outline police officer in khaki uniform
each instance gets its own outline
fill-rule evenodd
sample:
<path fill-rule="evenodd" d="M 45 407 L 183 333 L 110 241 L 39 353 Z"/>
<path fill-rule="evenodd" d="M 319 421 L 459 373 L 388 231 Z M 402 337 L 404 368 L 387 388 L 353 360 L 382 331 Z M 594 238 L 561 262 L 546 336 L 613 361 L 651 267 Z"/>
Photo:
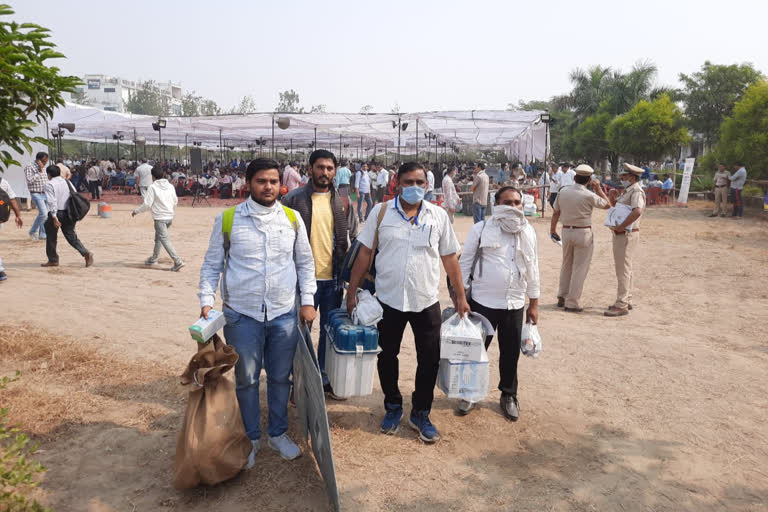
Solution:
<path fill-rule="evenodd" d="M 554 213 L 551 221 L 550 232 L 555 235 L 558 221 L 563 223 L 562 238 L 563 255 L 558 294 L 558 307 L 565 307 L 565 311 L 578 313 L 584 311 L 579 302 L 582 294 L 585 280 L 589 270 L 593 253 L 592 213 L 594 208 L 606 209 L 610 207 L 609 200 L 598 181 L 592 179 L 594 171 L 589 165 L 583 164 L 575 168 L 574 184 L 561 188 L 554 202 Z M 590 182 L 595 193 L 585 188 Z"/>
<path fill-rule="evenodd" d="M 713 213 L 708 217 L 716 217 L 719 215 L 722 217 L 726 217 L 727 204 L 728 200 L 728 194 L 730 182 L 729 180 L 730 174 L 725 165 L 724 164 L 720 164 L 717 172 L 714 174 L 713 179 L 714 183 L 713 190 L 715 197 L 715 203 Z"/>
<path fill-rule="evenodd" d="M 614 305 L 610 306 L 603 314 L 608 317 L 615 317 L 627 315 L 632 306 L 632 260 L 639 243 L 639 220 L 646 205 L 646 196 L 639 182 L 644 169 L 625 163 L 620 176 L 625 189 L 622 195 L 617 200 L 615 190 L 611 191 L 610 198 L 612 205 L 619 204 L 629 205 L 632 209 L 630 213 L 623 222 L 611 228 L 613 232 L 613 250 L 618 286 L 617 299 Z M 626 229 L 631 224 L 631 230 Z"/>

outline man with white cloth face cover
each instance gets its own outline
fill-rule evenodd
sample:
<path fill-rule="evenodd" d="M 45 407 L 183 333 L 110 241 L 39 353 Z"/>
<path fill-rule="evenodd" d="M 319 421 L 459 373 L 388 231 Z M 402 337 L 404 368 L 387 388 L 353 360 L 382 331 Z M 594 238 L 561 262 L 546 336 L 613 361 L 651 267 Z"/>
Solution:
<path fill-rule="evenodd" d="M 470 309 L 488 318 L 493 328 L 498 330 L 500 381 L 498 386 L 502 393 L 500 405 L 505 417 L 512 421 L 517 421 L 519 416 L 517 367 L 520 353 L 521 335 L 526 294 L 530 300 L 525 322 L 538 323 L 538 303 L 540 288 L 536 232 L 524 217 L 521 193 L 514 188 L 507 186 L 497 190 L 493 216 L 485 222 L 475 224 L 468 235 L 460 261 L 464 287 L 468 289 L 471 283 Z M 469 414 L 475 404 L 461 400 L 457 412 L 461 415 Z M 472 283 L 468 282 L 472 264 L 478 249 L 482 251 L 475 268 Z M 493 332 L 486 339 L 485 345 L 487 350 L 493 337 Z"/>
<path fill-rule="evenodd" d="M 201 317 L 208 318 L 220 280 L 225 320 L 224 334 L 227 344 L 233 346 L 239 355 L 235 368 L 236 393 L 246 433 L 254 445 L 247 466 L 252 467 L 261 444 L 260 375 L 263 367 L 267 374 L 268 436 L 267 445 L 289 461 L 301 455 L 300 448 L 287 436 L 288 422 L 287 407 L 291 385 L 289 380 L 299 336 L 298 320 L 310 325 L 315 318 L 314 295 L 317 289 L 313 254 L 303 220 L 298 212 L 285 209 L 277 199 L 280 187 L 278 164 L 275 160 L 258 158 L 250 162 L 245 174 L 250 196 L 236 207 L 232 218 L 229 254 L 225 257 L 223 229 L 223 213 L 216 217 L 209 244 L 200 272 L 200 291 Z M 297 283 L 300 294 L 300 305 L 295 304 Z"/>
<path fill-rule="evenodd" d="M 403 400 L 398 385 L 399 369 L 398 356 L 406 323 L 410 323 L 413 332 L 418 361 L 409 424 L 424 442 L 433 443 L 441 438 L 429 418 L 439 366 L 441 314 L 439 302 L 440 260 L 452 283 L 460 283 L 456 288 L 456 309 L 461 316 L 469 312 L 456 254 L 460 247 L 445 210 L 424 200 L 427 186 L 426 172 L 420 163 L 410 162 L 402 165 L 397 174 L 399 193 L 393 200 L 375 205 L 363 230 L 357 238 L 362 245 L 352 270 L 347 298 L 347 309 L 351 313 L 355 306 L 355 293 L 363 275 L 367 271 L 372 254 L 373 242 L 378 228 L 378 253 L 375 260 L 377 298 L 383 307 L 383 320 L 378 324 L 380 352 L 377 365 L 386 413 L 381 425 L 381 432 L 393 435 L 398 429 L 403 412 Z M 386 211 L 377 229 L 379 213 L 383 207 Z"/>

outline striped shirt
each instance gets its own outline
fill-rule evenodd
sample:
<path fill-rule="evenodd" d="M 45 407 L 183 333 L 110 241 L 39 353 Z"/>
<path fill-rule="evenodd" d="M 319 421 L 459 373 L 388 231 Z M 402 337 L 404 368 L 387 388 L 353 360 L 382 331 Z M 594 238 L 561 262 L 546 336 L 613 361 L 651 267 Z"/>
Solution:
<path fill-rule="evenodd" d="M 41 171 L 38 165 L 37 160 L 24 168 L 25 177 L 27 183 L 27 187 L 31 193 L 44 193 L 47 181 L 47 176 L 46 172 Z"/>

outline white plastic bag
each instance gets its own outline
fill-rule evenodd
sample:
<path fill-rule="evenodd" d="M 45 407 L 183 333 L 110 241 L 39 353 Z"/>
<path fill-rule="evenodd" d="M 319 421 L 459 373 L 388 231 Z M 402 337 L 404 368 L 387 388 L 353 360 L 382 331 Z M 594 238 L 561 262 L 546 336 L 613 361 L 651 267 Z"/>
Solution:
<path fill-rule="evenodd" d="M 622 223 L 629 215 L 632 211 L 632 206 L 621 203 L 617 203 L 616 205 L 608 210 L 604 225 L 608 227 L 615 227 Z M 624 228 L 628 231 L 632 231 L 634 222 Z"/>
<path fill-rule="evenodd" d="M 521 338 L 521 350 L 524 355 L 535 358 L 539 357 L 542 350 L 542 340 L 536 324 L 527 323 L 523 326 Z"/>
<path fill-rule="evenodd" d="M 485 353 L 485 331 L 481 320 L 473 318 L 468 314 L 462 317 L 455 313 L 441 325 L 441 338 L 440 355 L 441 359 L 468 361 L 482 361 Z"/>
<path fill-rule="evenodd" d="M 362 290 L 358 289 L 357 294 L 357 305 L 353 311 L 351 318 L 354 325 L 375 326 L 383 317 L 383 309 L 377 299 L 373 297 L 368 290 Z"/>

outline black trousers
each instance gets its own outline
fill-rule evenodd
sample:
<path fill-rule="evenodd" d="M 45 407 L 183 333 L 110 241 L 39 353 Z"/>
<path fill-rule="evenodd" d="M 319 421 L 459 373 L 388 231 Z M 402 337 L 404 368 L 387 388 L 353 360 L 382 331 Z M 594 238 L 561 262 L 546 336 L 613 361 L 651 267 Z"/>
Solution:
<path fill-rule="evenodd" d="M 553 206 L 554 208 L 554 203 L 556 199 L 558 193 L 556 192 L 551 192 L 549 195 L 549 202 L 552 208 Z"/>
<path fill-rule="evenodd" d="M 378 356 L 377 367 L 381 386 L 385 396 L 385 403 L 402 405 L 403 401 L 398 385 L 399 373 L 399 365 L 398 356 L 406 324 L 410 323 L 414 336 L 417 355 L 417 366 L 414 392 L 412 396 L 412 406 L 415 411 L 430 410 L 434 397 L 434 389 L 439 369 L 441 313 L 439 302 L 419 312 L 401 312 L 382 303 L 383 318 L 378 325 L 380 346 L 382 351 Z"/>
<path fill-rule="evenodd" d="M 518 386 L 517 368 L 520 354 L 521 337 L 524 308 L 513 310 L 487 308 L 471 299 L 470 304 L 471 310 L 485 316 L 498 333 L 498 339 L 500 355 L 499 367 L 500 373 L 500 380 L 498 388 L 505 394 L 516 397 Z M 485 345 L 487 350 L 491 342 L 493 335 L 487 337 Z"/>
<path fill-rule="evenodd" d="M 88 254 L 88 251 L 79 239 L 75 231 L 75 223 L 69 217 L 66 210 L 58 210 L 57 217 L 61 223 L 61 230 L 68 243 L 84 257 Z M 46 236 L 46 252 L 49 262 L 53 262 L 58 263 L 59 259 L 57 252 L 57 244 L 58 228 L 54 225 L 52 212 L 50 213 L 44 225 Z"/>
<path fill-rule="evenodd" d="M 95 199 L 96 200 L 100 199 L 99 188 L 98 189 L 100 182 L 98 181 L 88 181 L 88 184 L 89 190 L 91 194 L 91 199 Z"/>

